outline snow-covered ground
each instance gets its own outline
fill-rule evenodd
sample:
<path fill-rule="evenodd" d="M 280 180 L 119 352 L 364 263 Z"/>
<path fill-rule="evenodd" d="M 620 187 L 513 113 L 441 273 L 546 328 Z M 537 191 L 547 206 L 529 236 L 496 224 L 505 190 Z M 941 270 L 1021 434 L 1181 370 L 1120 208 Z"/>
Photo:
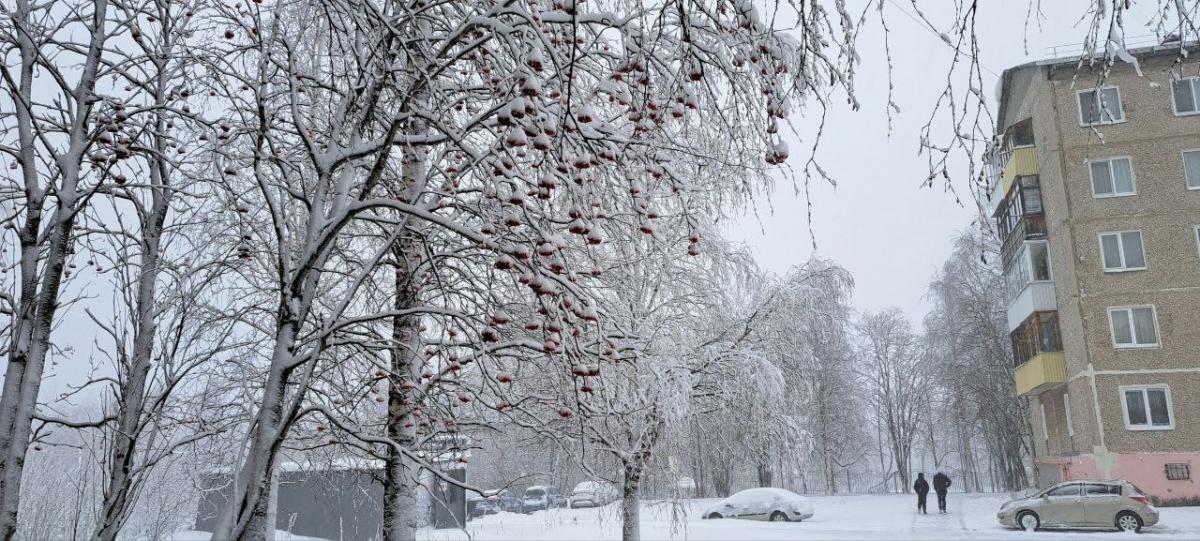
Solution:
<path fill-rule="evenodd" d="M 951 514 L 915 514 L 915 496 L 891 495 L 870 495 L 811 497 L 816 513 L 814 517 L 801 523 L 777 523 L 736 520 L 700 520 L 698 511 L 717 500 L 695 500 L 679 505 L 650 502 L 644 504 L 642 514 L 642 535 L 645 540 L 670 539 L 706 540 L 861 540 L 865 541 L 1050 540 L 1061 541 L 1123 539 L 1130 535 L 1116 532 L 1041 532 L 1029 533 L 1004 529 L 998 523 L 994 514 L 1007 497 L 1003 495 L 965 495 L 951 493 L 949 503 Z M 526 515 L 503 513 L 471 521 L 466 530 L 421 530 L 419 539 L 431 541 L 544 540 L 620 539 L 619 513 L 615 504 L 599 509 L 558 509 Z M 1200 507 L 1163 508 L 1159 526 L 1144 529 L 1141 540 L 1200 540 Z M 937 508 L 935 500 L 930 497 L 931 507 Z"/>

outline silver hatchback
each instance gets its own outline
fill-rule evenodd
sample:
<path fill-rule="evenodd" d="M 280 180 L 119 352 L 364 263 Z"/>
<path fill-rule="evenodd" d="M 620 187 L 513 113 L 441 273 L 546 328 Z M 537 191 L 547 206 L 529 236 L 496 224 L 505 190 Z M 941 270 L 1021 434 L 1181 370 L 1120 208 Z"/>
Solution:
<path fill-rule="evenodd" d="M 1011 500 L 1003 505 L 996 516 L 1003 525 L 1030 531 L 1045 528 L 1078 529 L 1113 529 L 1138 532 L 1144 526 L 1153 526 L 1159 522 L 1159 514 L 1147 496 L 1129 482 L 1120 480 L 1110 481 L 1074 480 L 1060 483 L 1027 497 Z"/>

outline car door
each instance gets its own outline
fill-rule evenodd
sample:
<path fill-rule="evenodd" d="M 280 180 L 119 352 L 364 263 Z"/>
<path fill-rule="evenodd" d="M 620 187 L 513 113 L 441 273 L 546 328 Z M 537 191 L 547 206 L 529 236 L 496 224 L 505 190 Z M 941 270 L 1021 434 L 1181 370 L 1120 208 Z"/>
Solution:
<path fill-rule="evenodd" d="M 758 520 L 764 520 L 768 517 L 770 504 L 768 495 L 758 491 L 747 491 L 748 498 L 748 502 L 745 504 L 748 510 L 749 517 Z"/>
<path fill-rule="evenodd" d="M 746 519 L 759 519 L 762 512 L 761 506 L 754 496 L 752 491 L 744 491 L 735 494 L 726 500 L 727 506 L 726 516 L 731 516 Z"/>
<path fill-rule="evenodd" d="M 1112 527 L 1121 503 L 1120 486 L 1111 484 L 1099 483 L 1091 483 L 1083 485 L 1083 494 L 1085 521 L 1089 527 Z"/>
<path fill-rule="evenodd" d="M 1043 525 L 1057 527 L 1078 527 L 1084 525 L 1084 506 L 1081 494 L 1081 486 L 1078 482 L 1061 485 L 1048 490 L 1043 496 L 1039 514 Z"/>

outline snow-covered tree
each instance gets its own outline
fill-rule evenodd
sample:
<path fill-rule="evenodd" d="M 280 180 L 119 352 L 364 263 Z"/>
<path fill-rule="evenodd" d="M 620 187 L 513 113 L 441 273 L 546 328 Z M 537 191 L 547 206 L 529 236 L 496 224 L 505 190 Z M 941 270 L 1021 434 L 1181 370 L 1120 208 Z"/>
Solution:
<path fill-rule="evenodd" d="M 929 390 L 921 364 L 922 358 L 918 336 L 911 330 L 911 325 L 899 309 L 893 308 L 877 313 L 865 313 L 858 325 L 859 343 L 857 353 L 860 373 L 864 381 L 870 411 L 876 424 L 881 428 L 903 492 L 908 493 L 911 489 L 911 462 L 925 408 L 925 397 Z"/>
<path fill-rule="evenodd" d="M 766 183 L 766 168 L 788 157 L 776 133 L 797 102 L 845 81 L 851 57 L 837 50 L 843 37 L 818 20 L 798 39 L 776 33 L 752 4 L 493 3 L 438 3 L 414 12 L 398 4 L 276 2 L 220 9 L 206 85 L 217 95 L 208 108 L 218 111 L 214 166 L 232 200 L 230 225 L 243 235 L 246 266 L 261 278 L 260 289 L 278 295 L 269 333 L 274 344 L 232 515 L 222 522 L 222 536 L 261 536 L 275 451 L 300 415 L 319 360 L 354 347 L 367 323 L 420 313 L 431 331 L 453 340 L 433 353 L 470 360 L 507 348 L 531 348 L 545 356 L 583 357 L 593 342 L 568 335 L 600 317 L 580 283 L 593 279 L 588 247 L 603 244 L 608 235 L 635 233 L 662 245 L 700 250 L 700 241 L 657 235 L 656 222 L 667 208 L 682 220 L 742 201 Z M 392 361 L 386 375 L 400 390 L 392 404 L 415 411 L 427 394 L 420 379 L 418 319 L 409 317 L 388 340 L 409 360 Z M 362 304 L 362 292 L 391 260 L 406 284 L 434 285 L 442 273 L 460 273 L 462 289 L 426 297 L 397 293 L 413 304 L 386 309 Z M 488 292 L 493 281 L 526 285 L 521 302 L 544 311 L 542 319 L 564 321 L 560 329 L 502 333 Z M 392 435 L 390 446 L 411 459 L 415 431 Z M 393 538 L 411 537 L 412 521 L 402 517 L 386 529 Z"/>
<path fill-rule="evenodd" d="M 932 409 L 937 410 L 938 428 L 951 431 L 948 447 L 956 450 L 965 487 L 970 490 L 983 490 L 980 476 L 986 462 L 992 478 L 988 486 L 1005 490 L 1018 490 L 1030 483 L 1025 469 L 1030 456 L 1028 428 L 1024 408 L 1014 390 L 1005 315 L 1004 281 L 998 265 L 1000 260 L 997 242 L 982 231 L 971 230 L 962 233 L 955 240 L 953 251 L 930 285 L 928 294 L 934 306 L 924 320 L 928 357 L 929 382 L 935 389 Z M 986 461 L 975 449 L 976 439 L 983 439 Z"/>
<path fill-rule="evenodd" d="M 0 213 L 5 236 L 16 235 L 16 251 L 4 263 L 5 272 L 15 270 L 15 278 L 4 280 L 6 290 L 0 293 L 0 313 L 7 318 L 4 349 L 8 360 L 0 403 L 0 539 L 10 539 L 15 534 L 24 462 L 30 444 L 32 426 L 58 309 L 63 305 L 67 279 L 84 254 L 77 254 L 78 219 L 90 200 L 106 184 L 117 180 L 122 162 L 132 157 L 126 122 L 130 116 L 121 97 L 109 95 L 99 83 L 119 70 L 128 56 L 111 46 L 114 30 L 132 23 L 130 14 L 116 11 L 104 0 L 70 6 L 22 1 L 4 5 L 0 31 L 5 68 L 0 72 L 4 93 L 0 114 L 3 118 L 2 149 L 8 160 Z"/>

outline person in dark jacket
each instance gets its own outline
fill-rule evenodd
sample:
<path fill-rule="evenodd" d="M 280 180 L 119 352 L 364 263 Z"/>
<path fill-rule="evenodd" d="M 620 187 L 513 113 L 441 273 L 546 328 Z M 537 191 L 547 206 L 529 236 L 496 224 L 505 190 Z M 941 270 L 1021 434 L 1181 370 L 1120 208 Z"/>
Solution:
<path fill-rule="evenodd" d="M 947 513 L 947 509 L 946 498 L 948 490 L 952 483 L 949 477 L 940 471 L 935 474 L 933 481 L 933 486 L 937 495 L 939 510 L 942 513 Z"/>
<path fill-rule="evenodd" d="M 926 514 L 926 498 L 929 491 L 929 485 L 924 477 L 924 473 L 918 473 L 918 477 L 913 486 L 913 488 L 918 497 L 918 504 L 917 504 L 919 513 Z"/>

